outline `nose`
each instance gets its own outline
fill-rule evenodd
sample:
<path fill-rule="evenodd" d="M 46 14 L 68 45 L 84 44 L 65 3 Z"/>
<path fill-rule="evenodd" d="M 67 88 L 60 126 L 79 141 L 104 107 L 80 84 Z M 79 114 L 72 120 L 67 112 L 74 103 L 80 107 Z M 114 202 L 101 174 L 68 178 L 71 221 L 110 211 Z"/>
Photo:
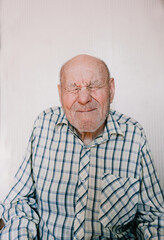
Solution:
<path fill-rule="evenodd" d="M 82 87 L 78 94 L 78 103 L 82 104 L 83 105 L 84 105 L 91 101 L 92 98 L 89 90 L 85 87 L 83 89 Z"/>

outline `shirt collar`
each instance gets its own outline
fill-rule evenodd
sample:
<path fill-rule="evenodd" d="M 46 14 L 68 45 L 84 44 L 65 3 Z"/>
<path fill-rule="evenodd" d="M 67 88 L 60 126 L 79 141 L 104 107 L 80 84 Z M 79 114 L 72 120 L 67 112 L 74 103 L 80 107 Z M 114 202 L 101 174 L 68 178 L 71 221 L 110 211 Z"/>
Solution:
<path fill-rule="evenodd" d="M 120 126 L 117 120 L 114 115 L 112 110 L 111 109 L 107 118 L 105 128 L 103 134 L 102 132 L 102 136 L 104 140 L 108 140 L 109 139 L 111 135 L 122 135 L 124 138 L 124 132 L 122 131 Z M 56 123 L 58 125 L 63 125 L 61 124 L 68 125 L 73 131 L 73 128 L 67 119 L 65 114 L 62 108 L 59 108 L 60 114 L 58 119 Z"/>
<path fill-rule="evenodd" d="M 59 110 L 59 116 L 56 123 L 57 127 L 59 125 L 65 124 L 63 125 L 68 125 L 69 123 L 63 110 L 62 107 L 57 109 Z"/>
<path fill-rule="evenodd" d="M 114 115 L 112 110 L 110 110 L 109 115 L 108 115 L 104 131 L 103 135 L 103 139 L 105 140 L 109 139 L 111 135 L 120 135 L 124 137 L 124 135 L 125 135 L 120 126 L 117 120 Z"/>

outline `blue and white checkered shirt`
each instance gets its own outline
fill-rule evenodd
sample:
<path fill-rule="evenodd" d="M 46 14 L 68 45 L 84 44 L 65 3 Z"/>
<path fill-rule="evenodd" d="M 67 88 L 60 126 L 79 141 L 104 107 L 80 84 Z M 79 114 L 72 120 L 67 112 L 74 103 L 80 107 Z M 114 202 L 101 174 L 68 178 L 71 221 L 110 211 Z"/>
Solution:
<path fill-rule="evenodd" d="M 51 108 L 40 114 L 34 124 L 25 158 L 16 176 L 16 181 L 12 189 L 1 207 L 2 217 L 5 223 L 5 226 L 0 234 L 0 240 L 16 240 L 37 239 L 48 240 L 113 239 L 164 239 L 164 201 L 163 196 L 152 161 L 151 155 L 144 132 L 139 123 L 115 111 L 110 111 L 103 134 L 95 139 L 90 145 L 85 146 L 76 133 L 74 129 L 67 120 L 61 108 Z"/>

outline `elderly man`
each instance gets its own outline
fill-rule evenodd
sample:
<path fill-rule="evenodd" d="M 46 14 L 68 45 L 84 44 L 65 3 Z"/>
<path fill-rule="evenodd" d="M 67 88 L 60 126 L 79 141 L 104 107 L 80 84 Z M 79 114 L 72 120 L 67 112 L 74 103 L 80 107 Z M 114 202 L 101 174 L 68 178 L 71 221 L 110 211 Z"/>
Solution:
<path fill-rule="evenodd" d="M 73 58 L 64 64 L 60 72 L 61 79 L 58 87 L 62 108 L 51 108 L 43 112 L 35 121 L 25 158 L 16 176 L 16 182 L 2 205 L 2 217 L 6 225 L 2 230 L 0 239 L 41 239 L 46 240 L 112 239 L 164 239 L 164 213 L 163 196 L 153 164 L 151 155 L 143 129 L 139 123 L 124 115 L 110 109 L 110 105 L 114 96 L 114 79 L 110 77 L 109 70 L 104 62 L 94 57 L 86 55 L 80 55 Z"/>

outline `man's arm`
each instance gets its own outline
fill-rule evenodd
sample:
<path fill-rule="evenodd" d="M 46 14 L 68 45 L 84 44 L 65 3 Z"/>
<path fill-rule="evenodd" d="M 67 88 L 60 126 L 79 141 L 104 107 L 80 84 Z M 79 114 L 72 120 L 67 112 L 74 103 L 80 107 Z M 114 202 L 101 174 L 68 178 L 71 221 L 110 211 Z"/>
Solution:
<path fill-rule="evenodd" d="M 145 136 L 142 141 L 141 150 L 141 165 L 142 169 L 141 176 L 141 180 L 140 193 L 138 209 L 137 220 L 138 227 L 137 230 L 137 234 L 139 238 L 140 239 L 144 239 L 144 240 L 148 239 L 150 240 L 151 239 L 156 240 L 154 239 L 163 240 L 164 238 L 164 199 L 161 187 L 160 186 L 156 172 L 153 165 L 151 153 L 147 142 Z"/>
<path fill-rule="evenodd" d="M 2 219 L 0 219 L 0 230 L 4 227 L 4 223 Z"/>
<path fill-rule="evenodd" d="M 37 205 L 36 196 L 35 183 L 33 178 L 32 161 L 32 153 L 33 149 L 32 144 L 34 140 L 33 134 L 32 134 L 29 142 L 25 158 L 15 177 L 16 181 L 8 195 L 5 200 L 3 204 L 0 205 L 0 211 L 2 215 L 2 218 L 5 224 L 3 228 L 0 233 L 0 239 L 5 240 L 9 239 L 11 240 L 18 239 L 23 240 L 30 239 L 34 239 L 37 235 L 37 226 L 39 222 L 39 217 L 37 211 Z"/>

